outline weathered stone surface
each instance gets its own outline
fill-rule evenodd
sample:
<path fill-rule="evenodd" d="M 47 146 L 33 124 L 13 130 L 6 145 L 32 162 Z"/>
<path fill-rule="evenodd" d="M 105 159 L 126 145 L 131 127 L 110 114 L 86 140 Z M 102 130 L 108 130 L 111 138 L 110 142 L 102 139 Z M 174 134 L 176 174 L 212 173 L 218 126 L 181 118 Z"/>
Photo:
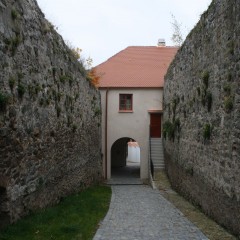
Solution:
<path fill-rule="evenodd" d="M 164 131 L 167 136 L 164 145 L 167 171 L 173 185 L 181 192 L 203 208 L 206 213 L 214 218 L 224 226 L 232 230 L 235 234 L 240 235 L 240 136 L 240 123 L 239 119 L 240 105 L 239 79 L 240 75 L 240 5 L 238 0 L 214 0 L 207 11 L 203 14 L 199 22 L 189 35 L 177 54 L 165 77 L 164 98 Z"/>
<path fill-rule="evenodd" d="M 86 79 L 86 69 L 77 61 L 72 52 L 57 33 L 52 25 L 44 17 L 35 0 L 5 0 L 0 2 L 0 134 L 0 213 L 1 223 L 13 222 L 33 209 L 57 203 L 61 197 L 80 190 L 95 181 L 99 181 L 102 177 L 100 138 L 100 94 Z M 3 216 L 7 221 L 2 221 Z"/>

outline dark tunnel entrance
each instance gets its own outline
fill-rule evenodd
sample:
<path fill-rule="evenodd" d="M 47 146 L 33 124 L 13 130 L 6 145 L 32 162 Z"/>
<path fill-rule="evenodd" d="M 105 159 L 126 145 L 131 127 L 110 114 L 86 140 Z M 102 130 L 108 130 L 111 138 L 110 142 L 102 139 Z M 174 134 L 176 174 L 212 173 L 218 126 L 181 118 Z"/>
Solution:
<path fill-rule="evenodd" d="M 137 142 L 133 139 L 128 137 L 124 137 L 119 139 L 114 142 L 111 148 L 111 178 L 140 178 L 140 149 L 139 152 L 139 158 L 136 162 L 131 156 L 135 156 L 132 151 L 134 151 L 134 149 L 132 150 L 130 145 L 129 142 Z"/>

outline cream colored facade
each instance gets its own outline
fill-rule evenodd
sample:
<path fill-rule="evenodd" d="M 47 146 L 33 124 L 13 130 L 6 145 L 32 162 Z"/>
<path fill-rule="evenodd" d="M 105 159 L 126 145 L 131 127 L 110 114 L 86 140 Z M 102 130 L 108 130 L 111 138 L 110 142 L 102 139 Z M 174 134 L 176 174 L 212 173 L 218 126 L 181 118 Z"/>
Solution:
<path fill-rule="evenodd" d="M 125 137 L 134 139 L 139 143 L 140 149 L 140 179 L 148 179 L 149 171 L 148 166 L 149 144 L 149 137 L 150 115 L 151 112 L 161 112 L 162 110 L 163 88 L 112 88 L 106 89 L 100 88 L 102 107 L 102 142 L 103 164 L 104 174 L 107 179 L 111 179 L 111 147 L 117 140 Z M 133 94 L 133 112 L 119 112 L 119 94 Z M 107 105 L 107 111 L 105 110 Z"/>

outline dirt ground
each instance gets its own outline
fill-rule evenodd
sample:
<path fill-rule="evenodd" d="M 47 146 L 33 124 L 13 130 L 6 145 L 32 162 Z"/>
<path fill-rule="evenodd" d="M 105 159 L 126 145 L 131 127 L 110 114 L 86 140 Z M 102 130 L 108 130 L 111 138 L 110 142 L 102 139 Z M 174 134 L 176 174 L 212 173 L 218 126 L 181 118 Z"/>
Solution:
<path fill-rule="evenodd" d="M 179 209 L 188 219 L 192 222 L 211 240 L 236 240 L 237 238 L 232 235 L 214 221 L 201 212 L 201 210 L 193 205 L 188 201 L 181 196 L 172 189 L 170 183 L 166 174 L 164 171 L 161 171 L 155 174 L 155 186 L 159 189 L 163 196 Z"/>

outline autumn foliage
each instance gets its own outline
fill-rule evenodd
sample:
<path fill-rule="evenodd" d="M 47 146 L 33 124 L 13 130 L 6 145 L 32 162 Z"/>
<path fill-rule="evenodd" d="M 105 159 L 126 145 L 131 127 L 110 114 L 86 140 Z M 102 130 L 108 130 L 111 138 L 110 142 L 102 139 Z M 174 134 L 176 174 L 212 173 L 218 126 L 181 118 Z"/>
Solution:
<path fill-rule="evenodd" d="M 69 49 L 74 57 L 81 63 L 84 68 L 84 73 L 86 72 L 87 74 L 86 79 L 96 88 L 98 88 L 99 84 L 99 82 L 100 76 L 97 74 L 95 69 L 94 68 L 90 69 L 92 65 L 93 61 L 92 58 L 88 57 L 86 60 L 83 58 L 81 56 L 82 49 L 78 48 L 74 48 L 69 42 L 68 45 Z"/>
<path fill-rule="evenodd" d="M 100 76 L 98 75 L 97 74 L 95 69 L 93 68 L 90 70 L 89 71 L 87 76 L 88 80 L 92 83 L 91 84 L 97 88 L 98 88 L 99 84 L 99 82 Z"/>

